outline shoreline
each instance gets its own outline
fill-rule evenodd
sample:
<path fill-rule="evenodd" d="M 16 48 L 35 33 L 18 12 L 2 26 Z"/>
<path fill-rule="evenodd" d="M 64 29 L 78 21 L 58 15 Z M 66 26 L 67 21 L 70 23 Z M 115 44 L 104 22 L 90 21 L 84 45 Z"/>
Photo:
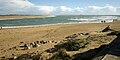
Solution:
<path fill-rule="evenodd" d="M 50 26 L 63 25 L 76 24 L 89 24 L 93 23 L 91 24 L 98 23 L 102 23 L 100 22 L 71 22 L 67 23 L 61 23 L 49 24 L 36 25 L 32 25 L 20 26 L 0 26 L 3 28 L 26 28 L 37 27 L 46 26 Z M 109 22 L 105 22 L 107 23 L 111 23 L 113 21 Z"/>

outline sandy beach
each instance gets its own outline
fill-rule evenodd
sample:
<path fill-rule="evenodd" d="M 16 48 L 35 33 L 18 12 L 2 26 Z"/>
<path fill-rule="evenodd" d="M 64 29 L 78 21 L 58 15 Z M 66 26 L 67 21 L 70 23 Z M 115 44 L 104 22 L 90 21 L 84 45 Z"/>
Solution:
<path fill-rule="evenodd" d="M 21 51 L 13 50 L 12 51 L 8 49 L 17 45 L 21 42 L 28 43 L 33 42 L 38 40 L 51 41 L 61 41 L 65 39 L 65 37 L 73 34 L 78 33 L 86 32 L 88 33 L 96 31 L 100 31 L 102 30 L 109 25 L 110 25 L 111 28 L 117 31 L 120 31 L 120 21 L 115 21 L 117 22 L 105 23 L 89 23 L 73 24 L 65 24 L 61 25 L 47 26 L 32 27 L 26 28 L 10 28 L 0 29 L 0 56 L 6 56 L 11 54 L 12 53 L 16 55 L 19 54 L 23 54 L 33 52 L 39 50 L 41 51 L 52 47 L 55 45 L 53 44 L 48 44 L 40 46 L 40 47 L 27 50 L 19 50 Z"/>
<path fill-rule="evenodd" d="M 0 0 L 0 60 L 120 60 L 120 0 L 70 0 Z"/>
<path fill-rule="evenodd" d="M 42 16 L 36 15 L 0 15 L 0 19 L 6 20 L 7 19 L 16 19 L 29 18 L 43 18 L 48 17 L 46 16 L 42 15 L 44 16 L 40 15 Z"/>

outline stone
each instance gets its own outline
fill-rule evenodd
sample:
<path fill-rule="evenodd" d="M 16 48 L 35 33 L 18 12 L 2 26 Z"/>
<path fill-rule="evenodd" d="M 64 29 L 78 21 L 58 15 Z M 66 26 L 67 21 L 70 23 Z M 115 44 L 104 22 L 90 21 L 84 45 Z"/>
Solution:
<path fill-rule="evenodd" d="M 18 60 L 28 60 L 32 59 L 31 55 L 27 54 L 24 54 L 19 56 L 15 59 Z"/>
<path fill-rule="evenodd" d="M 102 30 L 102 32 L 106 32 L 111 31 L 110 26 L 111 25 L 108 26 Z"/>

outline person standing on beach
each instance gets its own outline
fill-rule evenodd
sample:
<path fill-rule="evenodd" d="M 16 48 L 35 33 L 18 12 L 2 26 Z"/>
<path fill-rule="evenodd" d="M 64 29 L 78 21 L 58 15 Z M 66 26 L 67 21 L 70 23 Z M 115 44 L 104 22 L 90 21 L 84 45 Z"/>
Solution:
<path fill-rule="evenodd" d="M 2 30 L 2 27 L 1 28 Z"/>
<path fill-rule="evenodd" d="M 103 22 L 106 23 L 105 19 Z"/>

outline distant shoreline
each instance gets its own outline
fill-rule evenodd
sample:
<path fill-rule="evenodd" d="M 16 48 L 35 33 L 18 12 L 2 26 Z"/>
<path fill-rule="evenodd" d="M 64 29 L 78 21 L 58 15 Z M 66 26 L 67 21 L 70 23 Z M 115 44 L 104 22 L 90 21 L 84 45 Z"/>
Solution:
<path fill-rule="evenodd" d="M 0 20 L 7 20 L 14 19 L 18 19 L 31 18 L 42 18 L 51 17 L 55 17 L 53 16 L 41 15 L 0 15 Z"/>

